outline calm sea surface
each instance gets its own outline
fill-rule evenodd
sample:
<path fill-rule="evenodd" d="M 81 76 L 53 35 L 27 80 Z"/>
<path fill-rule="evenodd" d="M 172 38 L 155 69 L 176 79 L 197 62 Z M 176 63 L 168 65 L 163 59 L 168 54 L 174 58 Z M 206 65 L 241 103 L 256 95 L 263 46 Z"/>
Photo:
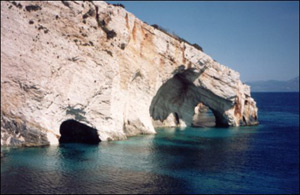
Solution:
<path fill-rule="evenodd" d="M 67 144 L 55 147 L 31 148 L 14 149 L 1 147 L 1 151 L 7 155 L 1 159 L 1 193 L 273 193 L 287 193 L 291 194 L 299 193 L 299 93 L 251 93 L 258 105 L 260 125 L 253 127 L 225 128 L 161 128 L 156 135 L 149 135 L 134 137 L 124 141 L 102 142 L 97 146 L 77 144 Z"/>

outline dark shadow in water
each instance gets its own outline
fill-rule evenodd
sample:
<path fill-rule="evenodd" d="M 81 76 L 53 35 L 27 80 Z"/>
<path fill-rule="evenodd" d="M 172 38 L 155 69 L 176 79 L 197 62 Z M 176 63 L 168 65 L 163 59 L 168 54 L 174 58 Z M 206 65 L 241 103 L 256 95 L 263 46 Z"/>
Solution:
<path fill-rule="evenodd" d="M 94 144 L 98 144 L 100 141 L 97 129 L 95 129 L 86 125 L 71 119 L 63 122 L 60 127 L 60 132 L 61 136 L 59 140 L 60 143 L 79 143 Z"/>
<path fill-rule="evenodd" d="M 157 163 L 153 163 L 159 171 L 160 169 L 180 170 L 197 170 L 201 172 L 220 172 L 226 169 L 236 169 L 236 165 L 248 163 L 245 153 L 248 149 L 252 134 L 243 134 L 238 136 L 220 137 L 199 137 L 189 136 L 187 132 L 178 129 L 179 128 L 174 131 L 174 137 L 171 137 L 170 140 L 173 144 L 170 145 L 162 144 L 164 141 L 168 141 L 168 137 L 155 138 L 153 145 L 153 160 Z M 168 154 L 175 158 L 178 157 L 178 160 L 171 160 L 166 157 L 162 160 L 161 156 L 164 154 Z M 230 129 L 221 129 L 218 131 L 230 131 Z"/>
<path fill-rule="evenodd" d="M 74 163 L 78 163 L 87 161 L 91 161 L 97 156 L 93 154 L 97 154 L 99 149 L 99 145 L 92 144 L 72 143 L 61 143 L 59 146 L 58 155 L 62 158 L 60 159 L 68 160 L 72 161 Z"/>

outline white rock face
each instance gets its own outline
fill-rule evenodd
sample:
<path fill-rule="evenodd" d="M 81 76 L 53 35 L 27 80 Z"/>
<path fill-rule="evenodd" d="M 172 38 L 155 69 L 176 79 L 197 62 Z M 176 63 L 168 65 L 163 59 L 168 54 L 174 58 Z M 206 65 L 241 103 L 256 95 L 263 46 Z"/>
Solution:
<path fill-rule="evenodd" d="M 249 125 L 257 124 L 257 110 L 255 101 L 250 97 L 250 89 L 239 80 L 239 73 L 216 62 L 209 56 L 185 42 L 177 40 L 165 33 L 141 21 L 121 7 L 110 5 L 104 2 L 75 1 L 65 3 L 58 2 L 1 2 L 1 145 L 38 145 L 57 144 L 60 136 L 60 125 L 68 119 L 72 119 L 97 129 L 101 140 L 117 140 L 140 134 L 150 134 L 155 133 L 154 126 L 191 126 L 195 106 L 201 102 L 213 111 L 218 125 L 230 126 Z"/>

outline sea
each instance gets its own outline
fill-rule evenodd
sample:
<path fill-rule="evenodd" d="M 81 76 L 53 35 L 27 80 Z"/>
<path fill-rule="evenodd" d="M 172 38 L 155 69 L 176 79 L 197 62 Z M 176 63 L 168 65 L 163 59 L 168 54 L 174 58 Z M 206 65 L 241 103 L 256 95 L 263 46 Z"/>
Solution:
<path fill-rule="evenodd" d="M 1 147 L 1 152 L 5 154 L 5 158 L 1 158 L 1 194 L 6 193 L 78 193 L 82 194 L 99 193 L 125 193 L 134 194 L 138 193 L 179 194 L 217 194 L 299 194 L 299 93 L 252 93 L 252 97 L 257 101 L 259 125 L 253 126 L 224 128 L 206 127 L 197 128 L 193 127 L 183 128 L 159 128 L 156 135 L 143 135 L 129 138 L 129 140 L 102 142 L 98 145 L 72 144 L 62 144 L 58 146 L 31 148 L 17 148 Z"/>

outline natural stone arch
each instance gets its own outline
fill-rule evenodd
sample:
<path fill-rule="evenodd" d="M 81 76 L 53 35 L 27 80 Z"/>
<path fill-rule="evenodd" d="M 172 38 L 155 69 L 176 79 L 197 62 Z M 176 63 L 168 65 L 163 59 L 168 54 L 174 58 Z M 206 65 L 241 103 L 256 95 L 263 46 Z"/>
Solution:
<path fill-rule="evenodd" d="M 100 141 L 97 129 L 95 129 L 77 121 L 72 119 L 63 122 L 60 127 L 60 132 L 61 136 L 59 140 L 60 143 L 79 143 L 94 144 L 98 144 Z"/>
<path fill-rule="evenodd" d="M 149 111 L 151 116 L 154 121 L 154 127 L 158 120 L 162 123 L 157 126 L 172 126 L 169 121 L 179 121 L 178 126 L 192 126 L 194 113 L 194 109 L 200 102 L 212 110 L 216 120 L 216 126 L 228 126 L 251 125 L 257 124 L 256 110 L 251 110 L 252 107 L 256 108 L 257 107 L 252 105 L 248 107 L 241 100 L 243 99 L 241 94 L 237 93 L 231 96 L 225 97 L 219 96 L 203 86 L 203 77 L 200 75 L 206 70 L 199 71 L 192 68 L 184 69 L 184 66 L 179 66 L 179 71 L 176 72 L 173 77 L 165 82 L 158 90 L 151 103 Z M 174 119 L 174 112 L 179 119 Z M 243 97 L 245 98 L 251 101 L 251 97 Z M 173 120 L 169 119 L 173 117 Z"/>
<path fill-rule="evenodd" d="M 195 112 L 193 119 L 193 122 L 192 126 L 195 127 L 212 127 L 216 126 L 216 119 L 211 109 L 208 108 L 210 107 L 205 106 L 201 101 L 195 108 L 194 110 Z"/>

